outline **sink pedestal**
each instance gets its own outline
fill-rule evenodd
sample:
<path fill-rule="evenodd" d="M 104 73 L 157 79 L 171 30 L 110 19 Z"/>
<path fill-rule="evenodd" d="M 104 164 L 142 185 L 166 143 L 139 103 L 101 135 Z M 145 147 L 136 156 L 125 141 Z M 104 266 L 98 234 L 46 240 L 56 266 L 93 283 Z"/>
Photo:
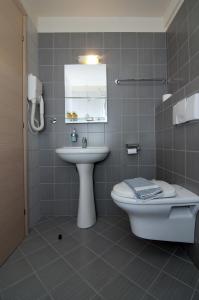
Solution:
<path fill-rule="evenodd" d="M 78 171 L 80 180 L 79 201 L 77 222 L 77 226 L 81 228 L 88 228 L 94 225 L 96 221 L 96 217 L 94 197 L 93 188 L 93 172 L 94 164 L 105 159 L 109 152 L 109 147 L 105 146 L 97 147 L 89 147 L 85 148 L 79 147 L 64 147 L 56 149 L 56 152 L 61 159 L 67 162 L 76 164 Z"/>
<path fill-rule="evenodd" d="M 76 164 L 78 170 L 80 182 L 79 199 L 78 209 L 77 226 L 80 228 L 88 228 L 94 225 L 96 221 L 96 217 L 95 206 L 93 188 L 93 172 L 94 164 L 90 163 L 91 164 Z"/>

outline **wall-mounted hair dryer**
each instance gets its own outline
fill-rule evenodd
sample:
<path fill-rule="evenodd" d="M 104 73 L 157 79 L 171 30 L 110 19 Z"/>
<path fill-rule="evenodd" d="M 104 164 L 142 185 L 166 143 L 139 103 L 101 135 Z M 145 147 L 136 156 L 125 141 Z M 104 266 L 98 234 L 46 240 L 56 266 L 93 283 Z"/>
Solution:
<path fill-rule="evenodd" d="M 38 132 L 42 130 L 44 127 L 44 103 L 42 95 L 42 84 L 40 80 L 35 76 L 31 74 L 29 74 L 28 77 L 28 100 L 32 103 L 31 110 L 31 114 L 30 119 L 31 117 L 30 123 L 33 130 Z M 39 120 L 37 120 L 36 115 L 36 109 L 38 105 L 39 107 L 39 111 L 38 116 L 39 114 Z"/>

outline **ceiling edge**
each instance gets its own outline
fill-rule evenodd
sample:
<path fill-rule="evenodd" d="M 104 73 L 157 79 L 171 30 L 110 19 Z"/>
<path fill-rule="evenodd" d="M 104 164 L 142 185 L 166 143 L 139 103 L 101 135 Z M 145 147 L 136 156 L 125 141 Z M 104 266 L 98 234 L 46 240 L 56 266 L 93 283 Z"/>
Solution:
<path fill-rule="evenodd" d="M 171 23 L 175 17 L 177 13 L 184 1 L 185 0 L 172 0 L 165 13 L 163 17 L 164 23 L 164 31 L 167 31 L 168 28 Z"/>
<path fill-rule="evenodd" d="M 90 17 L 87 18 L 83 17 L 39 17 L 38 20 L 38 27 L 37 25 L 38 32 L 164 32 L 164 25 L 163 18 L 146 18 L 124 17 L 113 17 L 105 18 L 100 17 L 96 18 Z"/>
<path fill-rule="evenodd" d="M 40 32 L 165 32 L 168 28 L 177 13 L 184 1 L 185 0 L 172 0 L 165 13 L 163 17 L 158 18 L 146 17 L 112 17 L 108 18 L 102 17 L 95 18 L 91 17 L 86 18 L 84 17 L 37 17 L 33 12 L 30 6 L 26 0 L 20 0 L 24 8 L 38 30 Z"/>

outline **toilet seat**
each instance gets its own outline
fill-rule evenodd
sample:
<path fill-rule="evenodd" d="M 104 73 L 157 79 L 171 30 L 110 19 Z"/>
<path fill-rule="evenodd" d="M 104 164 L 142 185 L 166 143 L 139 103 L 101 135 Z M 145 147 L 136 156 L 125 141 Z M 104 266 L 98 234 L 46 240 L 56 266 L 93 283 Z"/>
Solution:
<path fill-rule="evenodd" d="M 128 185 L 124 182 L 122 182 L 114 186 L 113 189 L 112 193 L 116 197 L 118 201 L 122 203 L 142 205 L 154 205 L 173 204 L 171 205 L 177 204 L 198 203 L 199 203 L 199 197 L 195 194 L 188 190 L 178 185 L 171 185 L 163 181 L 154 180 L 154 182 L 161 186 L 165 195 L 164 198 L 148 199 L 144 200 L 136 198 L 135 194 L 134 193 Z"/>
<path fill-rule="evenodd" d="M 131 228 L 132 231 L 136 236 L 147 239 L 189 243 L 194 243 L 194 237 L 196 217 L 199 210 L 199 196 L 184 188 L 178 185 L 170 185 L 161 181 L 156 181 L 154 182 L 160 185 L 167 196 L 167 198 L 148 199 L 146 200 L 136 198 L 135 195 L 129 186 L 123 182 L 114 186 L 111 194 L 112 198 L 116 205 L 126 212 L 128 214 Z M 173 192 L 174 197 L 171 196 Z"/>

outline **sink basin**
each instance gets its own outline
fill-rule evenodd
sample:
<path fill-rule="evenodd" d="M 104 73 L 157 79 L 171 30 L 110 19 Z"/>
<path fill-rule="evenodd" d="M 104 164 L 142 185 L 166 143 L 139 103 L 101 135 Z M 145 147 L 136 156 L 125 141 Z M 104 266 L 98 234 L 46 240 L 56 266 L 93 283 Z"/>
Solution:
<path fill-rule="evenodd" d="M 79 147 L 64 147 L 56 149 L 56 153 L 65 161 L 78 164 L 82 164 L 93 163 L 98 162 L 104 159 L 106 159 L 105 158 L 109 152 L 109 148 L 106 146 L 103 146 L 99 147 L 89 147 L 85 148 Z"/>
<path fill-rule="evenodd" d="M 93 175 L 94 163 L 101 161 L 105 159 L 109 152 L 109 148 L 106 146 L 102 146 L 98 147 L 89 147 L 85 148 L 77 147 L 64 147 L 56 149 L 56 153 L 62 160 L 76 164 L 79 175 L 80 182 L 79 197 L 78 211 L 77 220 L 77 226 L 81 228 L 86 228 L 90 227 L 94 225 L 96 221 L 96 216 L 94 196 L 93 189 Z"/>

